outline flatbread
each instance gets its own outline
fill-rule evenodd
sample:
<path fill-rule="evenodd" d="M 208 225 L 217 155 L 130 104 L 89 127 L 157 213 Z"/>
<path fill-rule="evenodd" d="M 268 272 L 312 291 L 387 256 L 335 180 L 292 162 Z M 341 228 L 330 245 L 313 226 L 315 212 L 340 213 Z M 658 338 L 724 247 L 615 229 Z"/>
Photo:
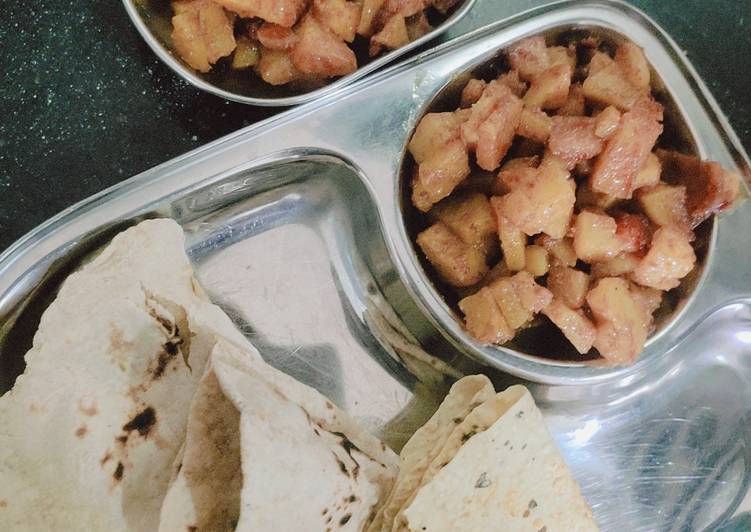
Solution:
<path fill-rule="evenodd" d="M 478 410 L 486 409 L 472 421 L 480 421 L 476 429 L 473 424 L 464 427 L 463 444 L 444 447 L 446 457 L 451 456 L 417 492 L 413 500 L 403 511 L 403 519 L 398 529 L 413 532 L 475 532 L 479 530 L 569 532 L 597 530 L 591 511 L 548 432 L 541 414 L 528 391 L 522 386 L 512 386 L 475 410 L 467 419 Z M 498 418 L 484 431 L 482 420 L 489 422 L 496 413 Z"/>
<path fill-rule="evenodd" d="M 415 432 L 403 448 L 400 457 L 400 468 L 396 483 L 385 502 L 368 528 L 368 532 L 390 531 L 397 515 L 405 503 L 413 497 L 422 480 L 423 476 L 454 430 L 475 407 L 494 397 L 495 391 L 489 379 L 482 375 L 474 375 L 462 379 L 454 384 L 438 409 L 426 424 Z"/>
<path fill-rule="evenodd" d="M 26 355 L 26 371 L 0 400 L 0 530 L 154 530 L 158 526 L 161 503 L 173 473 L 172 465 L 185 437 L 188 408 L 217 335 L 243 346 L 247 342 L 220 309 L 210 303 L 193 276 L 180 227 L 172 220 L 150 220 L 118 234 L 99 256 L 65 280 L 57 297 L 43 315 L 31 349 Z"/>
<path fill-rule="evenodd" d="M 360 531 L 396 476 L 397 456 L 319 393 L 264 363 L 257 354 L 220 341 L 213 350 L 210 365 L 193 402 L 185 451 L 180 470 L 165 499 L 160 530 L 233 530 L 235 525 L 238 531 L 327 530 Z M 212 401 L 219 405 L 218 409 L 203 408 Z M 232 471 L 241 471 L 241 487 Z M 219 447 L 231 452 L 215 452 Z"/>

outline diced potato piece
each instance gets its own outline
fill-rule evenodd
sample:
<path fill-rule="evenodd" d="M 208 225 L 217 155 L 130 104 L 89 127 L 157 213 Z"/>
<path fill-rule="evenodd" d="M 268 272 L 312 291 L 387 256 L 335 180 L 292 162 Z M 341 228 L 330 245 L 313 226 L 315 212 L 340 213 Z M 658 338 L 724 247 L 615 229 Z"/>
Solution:
<path fill-rule="evenodd" d="M 291 29 L 272 23 L 265 22 L 256 30 L 256 35 L 261 45 L 269 49 L 276 50 L 290 50 L 298 43 L 299 38 Z"/>
<path fill-rule="evenodd" d="M 462 135 L 469 149 L 475 149 L 479 138 L 479 129 L 481 125 L 494 111 L 502 100 L 508 100 L 510 96 L 513 96 L 510 89 L 496 80 L 488 83 L 480 98 L 471 108 L 468 118 L 462 126 Z"/>
<path fill-rule="evenodd" d="M 551 265 L 566 266 L 572 267 L 576 265 L 577 261 L 576 253 L 573 246 L 573 242 L 571 238 L 555 239 L 543 234 L 539 236 L 535 239 L 535 243 L 543 247 L 548 251 Z"/>
<path fill-rule="evenodd" d="M 548 255 L 548 251 L 543 247 L 535 245 L 530 245 L 525 248 L 525 270 L 527 271 L 535 277 L 539 277 L 545 275 L 548 271 L 550 267 Z"/>
<path fill-rule="evenodd" d="M 565 65 L 569 66 L 572 72 L 576 67 L 576 56 L 573 49 L 562 46 L 555 46 L 551 47 L 548 47 L 546 51 L 548 56 L 548 60 L 549 68 L 558 65 Z"/>
<path fill-rule="evenodd" d="M 499 344 L 505 343 L 513 338 L 514 332 L 507 323 L 496 303 L 490 288 L 484 287 L 474 294 L 463 299 L 459 303 L 459 307 L 465 316 L 465 324 L 468 331 L 478 341 L 486 343 Z"/>
<path fill-rule="evenodd" d="M 521 100 L 508 91 L 500 99 L 494 111 L 480 125 L 477 131 L 476 158 L 478 166 L 485 170 L 491 171 L 497 168 L 510 147 L 519 124 L 523 107 Z"/>
<path fill-rule="evenodd" d="M 532 81 L 549 67 L 549 58 L 544 36 L 534 36 L 522 40 L 509 48 L 508 53 L 509 62 L 512 68 L 517 70 L 521 78 L 527 81 Z"/>
<path fill-rule="evenodd" d="M 580 354 L 585 354 L 589 352 L 592 347 L 597 336 L 597 330 L 594 325 L 584 314 L 581 310 L 576 310 L 571 308 L 554 298 L 552 302 L 542 311 L 561 331 L 564 335 Z"/>
<path fill-rule="evenodd" d="M 172 41 L 180 57 L 193 68 L 201 72 L 208 72 L 213 64 L 221 58 L 230 54 L 235 49 L 236 43 L 230 18 L 223 8 L 215 3 L 208 2 L 201 4 L 193 9 L 186 9 L 172 18 Z"/>
<path fill-rule="evenodd" d="M 442 14 L 447 14 L 449 10 L 462 0 L 432 0 L 432 4 L 435 9 Z"/>
<path fill-rule="evenodd" d="M 363 0 L 361 12 L 361 16 L 357 30 L 357 34 L 367 37 L 372 36 L 377 30 L 376 24 L 378 15 L 385 1 L 386 0 Z"/>
<path fill-rule="evenodd" d="M 504 214 L 501 198 L 495 196 L 490 198 L 490 203 L 498 233 L 505 263 L 508 268 L 513 271 L 519 271 L 525 269 L 525 248 L 527 241 L 526 235 L 509 221 Z"/>
<path fill-rule="evenodd" d="M 406 19 L 407 31 L 410 42 L 417 40 L 433 30 L 433 29 L 423 11 L 419 14 Z"/>
<path fill-rule="evenodd" d="M 504 261 L 500 261 L 488 271 L 478 285 L 480 287 L 488 286 L 498 279 L 505 277 L 510 277 L 515 273 L 509 269 L 506 265 Z"/>
<path fill-rule="evenodd" d="M 550 68 L 542 73 L 533 80 L 523 99 L 525 106 L 529 108 L 550 109 L 556 109 L 564 105 L 567 101 L 571 82 L 572 70 L 568 64 L 560 64 Z"/>
<path fill-rule="evenodd" d="M 316 17 L 336 35 L 342 39 L 351 43 L 354 39 L 361 16 L 362 6 L 355 1 L 339 0 L 314 0 L 313 5 L 313 12 Z"/>
<path fill-rule="evenodd" d="M 308 0 L 214 0 L 216 3 L 225 7 L 228 11 L 233 12 L 244 18 L 252 18 L 256 17 L 268 22 L 281 25 L 288 28 L 293 27 L 308 6 Z"/>
<path fill-rule="evenodd" d="M 516 293 L 512 278 L 506 277 L 493 282 L 489 287 L 493 294 L 495 300 L 509 326 L 513 329 L 518 329 L 528 322 L 532 317 L 531 311 L 524 307 Z"/>
<path fill-rule="evenodd" d="M 647 247 L 651 237 L 649 220 L 644 216 L 640 214 L 622 213 L 615 217 L 617 227 L 616 234 L 621 240 L 623 244 L 622 251 L 629 253 L 638 252 Z"/>
<path fill-rule="evenodd" d="M 642 91 L 630 84 L 626 75 L 617 63 L 611 62 L 594 70 L 590 68 L 590 72 L 583 84 L 584 96 L 589 100 L 605 106 L 611 105 L 623 111 L 631 109 L 643 95 Z"/>
<path fill-rule="evenodd" d="M 638 255 L 631 253 L 622 253 L 608 261 L 598 262 L 592 265 L 591 270 L 591 276 L 595 278 L 612 277 L 619 277 L 633 272 L 636 267 L 639 263 L 641 259 Z"/>
<path fill-rule="evenodd" d="M 251 40 L 246 37 L 241 37 L 237 39 L 237 45 L 233 55 L 231 66 L 232 69 L 239 70 L 251 67 L 257 64 L 260 59 L 260 48 L 257 42 Z"/>
<path fill-rule="evenodd" d="M 487 86 L 487 82 L 481 79 L 470 79 L 462 91 L 461 100 L 461 108 L 468 108 L 475 104 L 481 97 L 484 91 Z"/>
<path fill-rule="evenodd" d="M 530 185 L 537 180 L 538 174 L 537 166 L 539 161 L 538 156 L 527 157 L 512 159 L 503 165 L 492 187 L 493 194 L 498 195 L 502 195 L 521 186 Z"/>
<path fill-rule="evenodd" d="M 557 115 L 562 116 L 581 116 L 585 114 L 585 99 L 582 87 L 579 83 L 570 85 L 569 92 L 567 98 L 566 103 L 557 110 Z"/>
<path fill-rule="evenodd" d="M 586 299 L 595 320 L 597 331 L 597 336 L 593 345 L 603 358 L 614 364 L 626 364 L 634 361 L 642 351 L 647 337 L 648 327 L 646 323 L 643 309 L 635 300 L 630 292 L 628 283 L 624 280 L 619 278 L 604 278 L 599 280 L 596 286 L 588 294 Z"/>
<path fill-rule="evenodd" d="M 561 301 L 571 308 L 580 308 L 584 305 L 586 296 L 589 289 L 590 277 L 587 273 L 570 267 L 562 266 L 553 266 L 550 270 L 547 280 L 547 287 L 554 295 L 554 297 Z"/>
<path fill-rule="evenodd" d="M 592 174 L 589 181 L 592 189 L 622 199 L 630 199 L 636 186 L 636 177 L 644 165 L 657 139 L 662 132 L 662 107 L 654 101 L 643 100 L 630 111 L 624 114 L 617 129 L 606 142 L 605 147 L 594 163 Z"/>
<path fill-rule="evenodd" d="M 346 43 L 321 24 L 315 17 L 309 14 L 305 17 L 296 30 L 300 39 L 297 45 L 291 50 L 291 58 L 296 68 L 305 74 L 320 77 L 342 76 L 357 70 L 357 62 L 353 51 L 348 47 Z"/>
<path fill-rule="evenodd" d="M 516 188 L 502 198 L 502 212 L 514 225 L 530 236 L 543 232 L 554 238 L 561 238 L 565 236 L 568 230 L 575 200 L 575 183 L 569 178 L 565 168 L 556 168 L 551 165 L 546 165 L 544 160 L 538 170 L 538 178 L 534 181 L 525 186 Z"/>
<path fill-rule="evenodd" d="M 643 187 L 652 186 L 656 185 L 660 180 L 662 168 L 660 160 L 654 153 L 650 153 L 648 156 L 646 161 L 637 175 L 634 188 L 637 190 Z"/>
<path fill-rule="evenodd" d="M 602 139 L 607 139 L 615 132 L 620 122 L 621 114 L 614 106 L 608 106 L 595 117 L 595 135 Z"/>
<path fill-rule="evenodd" d="M 553 123 L 553 121 L 543 110 L 524 108 L 521 114 L 520 122 L 516 134 L 520 135 L 540 143 L 545 143 L 550 135 Z"/>
<path fill-rule="evenodd" d="M 422 12 L 426 8 L 429 3 L 429 0 L 386 0 L 383 8 L 386 13 L 393 14 L 398 14 L 404 17 L 408 17 Z"/>
<path fill-rule="evenodd" d="M 404 15 L 397 14 L 389 18 L 382 30 L 371 37 L 369 55 L 373 57 L 379 54 L 384 48 L 392 50 L 399 48 L 409 43 L 409 38 Z"/>
<path fill-rule="evenodd" d="M 646 58 L 642 49 L 632 42 L 626 41 L 616 49 L 615 61 L 624 73 L 627 80 L 636 88 L 644 91 L 648 91 L 650 86 L 650 71 Z"/>
<path fill-rule="evenodd" d="M 614 64 L 614 60 L 607 54 L 603 52 L 599 51 L 595 51 L 591 58 L 590 62 L 587 69 L 588 76 L 591 76 L 597 73 L 609 65 Z"/>
<path fill-rule="evenodd" d="M 652 187 L 644 187 L 636 191 L 636 199 L 642 210 L 653 223 L 660 226 L 673 226 L 685 231 L 691 230 L 690 219 L 686 207 L 686 191 L 684 186 L 672 186 L 661 182 Z"/>
<path fill-rule="evenodd" d="M 458 139 L 461 133 L 460 127 L 463 121 L 460 115 L 454 112 L 447 112 L 443 113 L 428 113 L 419 122 L 408 147 L 410 152 L 417 163 L 421 163 L 440 150 L 443 146 L 456 139 Z"/>
<path fill-rule="evenodd" d="M 724 168 L 716 162 L 703 162 L 694 157 L 667 150 L 658 150 L 658 155 L 663 165 L 663 173 L 667 181 L 685 186 L 687 195 L 686 204 L 692 227 L 695 227 L 714 213 L 722 211 L 732 205 L 739 195 L 740 189 L 740 177 Z"/>
<path fill-rule="evenodd" d="M 527 89 L 527 83 L 520 79 L 519 72 L 513 69 L 499 76 L 497 79 L 498 82 L 508 87 L 514 95 L 520 98 L 523 96 Z"/>
<path fill-rule="evenodd" d="M 535 314 L 541 311 L 550 304 L 553 294 L 546 288 L 536 283 L 530 272 L 520 271 L 511 278 L 514 284 L 515 292 L 522 306 L 531 313 Z"/>
<path fill-rule="evenodd" d="M 485 260 L 485 256 L 482 251 L 467 244 L 452 231 L 445 224 L 438 222 L 419 234 L 416 241 L 429 261 L 444 280 L 452 286 L 461 287 L 467 287 L 478 283 L 488 270 Z"/>
<path fill-rule="evenodd" d="M 624 246 L 622 240 L 616 235 L 617 225 L 615 219 L 607 215 L 583 210 L 576 218 L 574 225 L 574 248 L 578 258 L 588 263 L 609 260 L 621 252 Z"/>
<path fill-rule="evenodd" d="M 431 206 L 449 195 L 459 183 L 469 175 L 470 171 L 468 155 L 466 147 L 461 139 L 455 139 L 444 145 L 440 151 L 434 153 L 427 159 L 420 163 L 413 184 L 412 202 L 422 212 L 427 212 Z"/>
<path fill-rule="evenodd" d="M 261 78 L 266 82 L 273 85 L 282 85 L 298 79 L 303 75 L 295 68 L 290 56 L 286 51 L 266 49 L 262 47 L 260 51 L 260 58 L 255 67 L 256 71 Z"/>
<path fill-rule="evenodd" d="M 496 224 L 490 204 L 486 195 L 476 192 L 454 194 L 435 205 L 430 211 L 431 218 L 445 224 L 466 243 L 482 250 L 487 256 L 494 247 L 496 237 Z"/>
<path fill-rule="evenodd" d="M 654 234 L 650 248 L 646 255 L 640 262 L 632 274 L 632 279 L 641 285 L 661 290 L 669 290 L 678 286 L 681 279 L 687 275 L 693 268 L 696 261 L 696 257 L 690 242 L 690 236 L 685 232 L 670 226 L 659 228 Z"/>
<path fill-rule="evenodd" d="M 595 134 L 596 121 L 591 117 L 555 116 L 552 120 L 552 127 L 548 144 L 548 148 L 552 154 L 564 161 L 570 169 L 578 162 L 591 159 L 599 154 L 603 148 L 603 140 Z"/>
<path fill-rule="evenodd" d="M 664 292 L 656 289 L 642 286 L 635 283 L 630 283 L 630 288 L 631 294 L 634 299 L 644 310 L 647 317 L 646 321 L 651 322 L 653 314 L 661 305 Z"/>

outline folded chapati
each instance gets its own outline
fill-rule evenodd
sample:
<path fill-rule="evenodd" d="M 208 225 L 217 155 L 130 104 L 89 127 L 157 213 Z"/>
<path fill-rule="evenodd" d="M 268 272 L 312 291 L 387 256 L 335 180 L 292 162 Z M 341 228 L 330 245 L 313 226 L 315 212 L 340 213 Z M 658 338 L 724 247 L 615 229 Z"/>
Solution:
<path fill-rule="evenodd" d="M 400 473 L 386 502 L 369 527 L 369 531 L 447 532 L 508 531 L 564 531 L 569 532 L 597 530 L 591 511 L 548 432 L 541 414 L 528 391 L 523 386 L 513 386 L 496 395 L 485 377 L 473 376 L 458 381 L 431 420 L 412 437 L 402 452 Z"/>
<path fill-rule="evenodd" d="M 390 487 L 396 472 L 397 456 L 316 391 L 267 365 L 254 353 L 247 353 L 233 345 L 219 342 L 212 353 L 209 366 L 193 402 L 184 455 L 177 476 L 164 501 L 160 530 L 232 530 L 256 532 L 285 530 L 294 531 L 360 531 L 380 499 Z"/>

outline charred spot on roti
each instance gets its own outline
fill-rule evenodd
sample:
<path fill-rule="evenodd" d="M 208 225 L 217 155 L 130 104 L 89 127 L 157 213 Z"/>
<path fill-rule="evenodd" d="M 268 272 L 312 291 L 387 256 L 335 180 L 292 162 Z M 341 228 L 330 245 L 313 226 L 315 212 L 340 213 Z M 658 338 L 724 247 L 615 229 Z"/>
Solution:
<path fill-rule="evenodd" d="M 187 532 L 197 532 L 198 528 L 197 526 L 192 526 L 192 525 L 187 527 Z"/>
<path fill-rule="evenodd" d="M 456 417 L 452 419 L 455 424 L 460 424 L 463 420 L 463 419 L 459 417 Z"/>
<path fill-rule="evenodd" d="M 464 434 L 461 439 L 461 442 L 464 443 L 477 434 L 477 430 L 470 430 L 470 431 Z"/>
<path fill-rule="evenodd" d="M 332 451 L 332 453 L 335 459 L 338 464 L 340 469 L 345 475 L 349 475 L 349 472 L 347 468 L 345 463 Z"/>
<path fill-rule="evenodd" d="M 87 427 L 84 425 L 78 428 L 77 428 L 75 432 L 75 436 L 80 439 L 81 439 L 86 436 L 86 435 L 88 431 Z"/>
<path fill-rule="evenodd" d="M 78 408 L 81 413 L 87 416 L 92 417 L 98 414 L 98 410 L 96 404 L 92 401 L 90 405 L 86 405 L 82 398 L 78 403 Z"/>
<path fill-rule="evenodd" d="M 544 526 L 537 531 L 538 532 L 545 532 L 547 531 L 547 527 L 545 526 Z"/>
<path fill-rule="evenodd" d="M 506 440 L 504 443 L 504 446 L 508 446 L 510 442 L 510 440 Z"/>
<path fill-rule="evenodd" d="M 149 406 L 137 414 L 127 423 L 121 429 L 128 435 L 134 431 L 138 431 L 139 435 L 145 438 L 148 436 L 157 420 L 154 408 Z"/>
<path fill-rule="evenodd" d="M 488 477 L 487 472 L 483 472 L 478 478 L 476 482 L 474 487 L 480 489 L 489 487 L 492 483 L 492 482 Z"/>
<path fill-rule="evenodd" d="M 330 410 L 333 410 L 334 408 L 333 404 L 330 401 L 326 400 L 325 403 L 326 408 Z"/>
<path fill-rule="evenodd" d="M 116 483 L 123 479 L 124 471 L 124 466 L 122 462 L 118 462 L 118 463 L 114 472 L 112 476 Z"/>
<path fill-rule="evenodd" d="M 109 451 L 107 451 L 104 456 L 100 459 L 100 465 L 103 467 L 112 457 L 112 453 Z"/>
<path fill-rule="evenodd" d="M 517 418 L 521 419 L 524 415 L 524 411 L 522 410 L 521 410 L 516 414 L 516 418 Z"/>
<path fill-rule="evenodd" d="M 348 502 L 353 503 L 357 501 L 359 499 L 356 497 L 357 496 L 353 494 L 349 496 L 348 501 Z"/>
<path fill-rule="evenodd" d="M 528 518 L 530 514 L 530 510 L 526 508 L 523 514 L 523 518 Z"/>
<path fill-rule="evenodd" d="M 527 445 L 528 444 L 524 443 L 521 449 L 524 450 L 526 449 Z"/>
<path fill-rule="evenodd" d="M 171 338 L 162 346 L 162 350 L 159 354 L 157 358 L 155 367 L 149 371 L 154 381 L 162 377 L 167 367 L 180 351 L 179 348 L 183 341 L 179 336 Z"/>
<path fill-rule="evenodd" d="M 328 508 L 324 508 L 322 512 L 322 515 L 325 516 L 328 512 Z"/>
<path fill-rule="evenodd" d="M 8 505 L 7 501 L 3 500 L 0 500 L 0 508 L 6 508 Z"/>
<path fill-rule="evenodd" d="M 352 516 L 352 514 L 348 513 L 341 518 L 339 522 L 340 526 L 344 526 L 345 525 L 349 522 Z"/>
<path fill-rule="evenodd" d="M 533 499 L 531 499 L 528 505 L 528 507 L 530 510 L 535 508 L 538 506 L 537 502 Z"/>

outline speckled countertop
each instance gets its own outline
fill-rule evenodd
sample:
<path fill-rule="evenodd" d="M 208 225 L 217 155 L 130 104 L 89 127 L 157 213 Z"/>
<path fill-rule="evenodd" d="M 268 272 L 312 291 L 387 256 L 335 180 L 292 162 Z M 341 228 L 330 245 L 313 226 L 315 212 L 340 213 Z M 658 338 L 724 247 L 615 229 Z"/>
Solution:
<path fill-rule="evenodd" d="M 71 204 L 142 171 L 277 112 L 228 102 L 192 89 L 159 62 L 134 29 L 119 2 L 76 2 L 63 0 L 28 2 L 7 0 L 0 18 L 0 245 L 0 252 L 35 226 Z M 664 27 L 686 52 L 720 104 L 747 150 L 751 147 L 751 0 L 637 0 L 633 1 Z M 538 0 L 478 0 L 475 10 L 452 31 L 450 37 L 545 2 Z"/>

